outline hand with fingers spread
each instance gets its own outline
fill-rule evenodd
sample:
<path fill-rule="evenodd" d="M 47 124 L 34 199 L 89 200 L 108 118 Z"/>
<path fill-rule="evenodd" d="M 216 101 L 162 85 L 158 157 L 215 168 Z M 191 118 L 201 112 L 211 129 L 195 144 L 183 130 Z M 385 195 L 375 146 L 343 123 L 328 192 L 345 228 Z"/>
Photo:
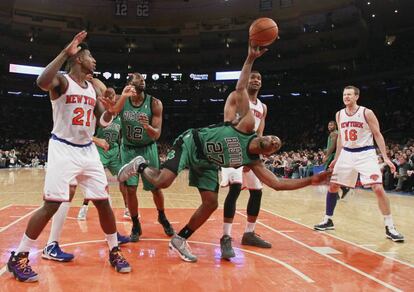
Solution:
<path fill-rule="evenodd" d="M 87 35 L 87 33 L 86 31 L 82 31 L 75 35 L 75 36 L 71 42 L 64 50 L 64 51 L 68 57 L 75 55 L 78 51 L 79 52 L 81 48 L 80 49 L 79 44 L 83 42 Z"/>

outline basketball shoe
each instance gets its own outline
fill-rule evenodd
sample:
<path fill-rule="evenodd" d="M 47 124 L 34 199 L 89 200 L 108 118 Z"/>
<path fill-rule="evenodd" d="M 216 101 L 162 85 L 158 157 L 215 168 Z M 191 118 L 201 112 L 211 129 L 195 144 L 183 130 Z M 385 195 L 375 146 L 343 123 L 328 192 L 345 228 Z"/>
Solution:
<path fill-rule="evenodd" d="M 232 247 L 232 238 L 228 235 L 223 235 L 221 239 L 220 238 L 221 257 L 224 259 L 229 259 L 233 257 L 235 257 L 235 253 Z"/>
<path fill-rule="evenodd" d="M 395 242 L 403 242 L 404 240 L 404 236 L 397 231 L 394 226 L 388 227 L 390 226 L 386 226 L 385 228 L 386 232 L 386 237 L 390 239 Z"/>
<path fill-rule="evenodd" d="M 145 159 L 141 156 L 137 156 L 128 163 L 123 166 L 119 171 L 117 176 L 119 182 L 124 182 L 130 178 L 131 177 L 137 174 L 137 172 L 142 171 L 143 167 L 147 165 Z"/>
<path fill-rule="evenodd" d="M 120 245 L 126 244 L 126 243 L 130 242 L 130 237 L 121 235 L 118 231 L 117 233 L 117 238 L 119 246 Z"/>
<path fill-rule="evenodd" d="M 80 209 L 78 214 L 77 219 L 81 221 L 85 221 L 87 216 L 88 209 L 88 205 L 82 205 Z"/>
<path fill-rule="evenodd" d="M 123 218 L 130 218 L 130 213 L 128 208 L 125 208 Z"/>
<path fill-rule="evenodd" d="M 8 261 L 7 266 L 7 270 L 14 275 L 14 276 L 18 281 L 25 282 L 34 282 L 38 281 L 38 276 L 36 272 L 34 272 L 29 264 L 29 260 L 28 257 L 29 253 L 28 252 L 20 253 L 17 254 L 13 251 Z"/>
<path fill-rule="evenodd" d="M 169 245 L 169 248 L 177 253 L 181 258 L 182 259 L 187 262 L 194 262 L 198 261 L 196 256 L 192 254 L 190 246 L 188 244 L 186 239 L 176 234 L 171 238 Z"/>
<path fill-rule="evenodd" d="M 119 247 L 113 247 L 113 248 L 110 252 L 109 257 L 109 261 L 111 265 L 115 268 L 117 272 L 122 273 L 127 273 L 131 272 L 131 268 L 129 264 L 123 256 Z"/>
<path fill-rule="evenodd" d="M 268 242 L 264 240 L 258 235 L 254 232 L 245 232 L 243 235 L 241 243 L 243 244 L 241 245 L 247 245 L 259 247 L 264 248 L 270 248 L 272 247 L 271 243 Z"/>
<path fill-rule="evenodd" d="M 74 258 L 74 254 L 66 253 L 61 250 L 57 241 L 53 241 L 45 246 L 42 253 L 42 258 L 61 262 L 66 262 L 70 261 Z"/>
<path fill-rule="evenodd" d="M 133 226 L 131 230 L 130 238 L 130 242 L 138 242 L 139 240 L 139 238 L 142 234 L 142 230 L 140 222 L 138 220 L 138 223 L 136 227 Z"/>
<path fill-rule="evenodd" d="M 165 216 L 158 216 L 158 221 L 162 226 L 166 235 L 171 237 L 172 236 L 173 236 L 175 232 L 172 226 L 168 220 Z"/>
<path fill-rule="evenodd" d="M 332 219 L 328 218 L 328 219 L 323 221 L 320 223 L 316 225 L 314 225 L 314 229 L 320 231 L 330 230 L 334 230 L 335 229 L 334 226 Z"/>

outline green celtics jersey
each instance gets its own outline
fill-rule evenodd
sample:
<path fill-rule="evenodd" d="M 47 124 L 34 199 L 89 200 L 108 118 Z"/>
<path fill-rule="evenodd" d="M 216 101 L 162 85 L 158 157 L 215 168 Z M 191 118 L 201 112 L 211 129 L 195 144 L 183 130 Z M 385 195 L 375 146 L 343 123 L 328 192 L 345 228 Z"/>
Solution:
<path fill-rule="evenodd" d="M 141 147 L 149 144 L 153 142 L 138 120 L 139 115 L 143 114 L 147 115 L 151 125 L 152 115 L 152 96 L 145 94 L 144 100 L 140 106 L 134 106 L 130 98 L 128 98 L 120 114 L 121 118 L 122 130 L 122 142 L 124 145 Z"/>
<path fill-rule="evenodd" d="M 232 167 L 236 168 L 250 163 L 255 160 L 259 160 L 259 156 L 254 154 L 249 154 L 247 150 L 250 143 L 253 138 L 257 137 L 256 133 L 248 134 L 240 132 L 230 123 L 213 125 L 208 127 L 197 129 L 193 131 L 194 139 L 197 148 L 201 147 L 203 149 L 203 153 L 206 159 L 211 162 L 222 167 Z"/>
<path fill-rule="evenodd" d="M 335 156 L 335 151 L 329 155 L 326 160 L 325 165 L 326 169 L 328 168 L 330 164 L 333 160 Z M 333 143 L 335 143 L 331 137 L 331 135 L 329 135 L 327 141 L 326 151 L 330 148 Z M 334 130 L 336 131 L 332 132 L 337 134 L 338 131 Z"/>
<path fill-rule="evenodd" d="M 331 135 L 329 135 L 327 141 L 326 151 L 327 150 L 328 150 L 334 142 L 331 137 Z M 336 130 L 332 132 L 337 134 L 339 132 Z M 335 153 L 334 151 L 333 153 Z"/>
<path fill-rule="evenodd" d="M 116 147 L 120 147 L 118 145 L 120 135 L 121 125 L 121 121 L 119 116 L 118 116 L 116 117 L 115 117 L 111 124 L 104 128 L 98 127 L 96 137 L 101 138 L 106 140 L 110 146 L 111 149 Z"/>

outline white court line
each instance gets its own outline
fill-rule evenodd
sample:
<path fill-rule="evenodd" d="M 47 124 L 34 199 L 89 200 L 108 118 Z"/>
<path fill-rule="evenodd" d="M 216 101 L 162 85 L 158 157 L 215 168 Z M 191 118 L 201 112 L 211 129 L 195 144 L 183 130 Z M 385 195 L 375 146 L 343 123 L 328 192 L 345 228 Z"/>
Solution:
<path fill-rule="evenodd" d="M 273 228 L 263 223 L 259 222 L 256 223 L 259 224 L 272 231 L 279 234 L 304 247 L 308 249 L 337 263 L 361 275 L 366 277 L 379 284 L 393 291 L 403 292 L 399 289 L 395 287 L 360 270 L 337 259 L 336 258 L 326 254 L 316 252 L 313 248 L 313 247 L 296 239 Z M 240 215 L 245 217 L 247 217 L 237 211 L 236 212 Z M 268 212 L 276 216 L 279 216 L 270 212 Z"/>
<path fill-rule="evenodd" d="M 241 248 L 234 248 L 236 249 L 256 256 L 261 257 L 279 264 L 291 271 L 305 281 L 309 283 L 315 283 L 312 279 L 295 268 L 284 262 L 273 257 L 262 254 L 261 253 L 243 249 Z M 85 241 L 69 243 L 60 245 L 62 247 L 72 246 L 77 245 L 84 244 L 97 243 L 106 242 L 106 240 L 92 240 L 90 241 Z M 207 245 L 218 247 L 221 245 L 212 243 L 196 241 L 188 241 L 188 243 Z M 146 238 L 142 239 L 140 237 L 140 241 L 158 241 L 169 242 L 170 239 Z M 0 277 L 6 272 L 6 265 L 0 269 Z M 44 249 L 40 249 L 30 254 L 36 254 L 41 253 Z"/>
<path fill-rule="evenodd" d="M 4 227 L 2 227 L 0 228 L 0 232 L 6 231 L 5 230 L 19 222 L 32 214 L 36 211 L 41 208 L 41 206 L 31 211 L 18 219 L 14 221 L 8 225 Z"/>
<path fill-rule="evenodd" d="M 377 245 L 375 244 L 360 244 L 357 246 L 362 247 L 377 247 Z"/>
<path fill-rule="evenodd" d="M 378 252 L 365 247 L 364 245 L 359 245 L 357 244 L 329 233 L 321 233 L 323 234 L 334 238 L 347 243 L 354 246 L 361 248 L 365 250 L 376 254 L 389 259 L 393 261 L 397 261 L 397 262 L 405 265 L 411 268 L 414 268 L 414 265 L 395 258 L 389 257 Z M 300 225 L 312 230 L 314 229 L 302 223 L 275 213 L 266 209 L 261 208 L 261 210 L 262 210 L 271 214 Z"/>
<path fill-rule="evenodd" d="M 0 211 L 1 211 L 10 207 L 14 205 L 12 204 L 10 204 L 5 206 L 1 208 L 0 207 Z"/>

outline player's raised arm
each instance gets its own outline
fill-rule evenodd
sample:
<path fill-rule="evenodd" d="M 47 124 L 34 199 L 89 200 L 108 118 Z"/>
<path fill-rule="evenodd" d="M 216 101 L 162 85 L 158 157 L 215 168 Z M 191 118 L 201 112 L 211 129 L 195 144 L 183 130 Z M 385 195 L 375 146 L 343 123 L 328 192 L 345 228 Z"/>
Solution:
<path fill-rule="evenodd" d="M 61 94 L 67 86 L 67 83 L 65 79 L 62 75 L 58 74 L 58 72 L 66 61 L 69 58 L 77 53 L 81 49 L 79 45 L 85 38 L 87 34 L 85 30 L 76 35 L 68 46 L 60 52 L 58 56 L 51 62 L 47 66 L 43 72 L 38 76 L 37 80 L 37 84 L 42 90 L 46 91 L 50 91 L 56 88 L 60 87 Z"/>
<path fill-rule="evenodd" d="M 137 93 L 133 85 L 127 85 L 123 90 L 119 98 L 113 106 L 112 105 L 111 112 L 114 114 L 118 114 L 123 108 L 128 97 L 132 97 L 137 95 Z"/>

